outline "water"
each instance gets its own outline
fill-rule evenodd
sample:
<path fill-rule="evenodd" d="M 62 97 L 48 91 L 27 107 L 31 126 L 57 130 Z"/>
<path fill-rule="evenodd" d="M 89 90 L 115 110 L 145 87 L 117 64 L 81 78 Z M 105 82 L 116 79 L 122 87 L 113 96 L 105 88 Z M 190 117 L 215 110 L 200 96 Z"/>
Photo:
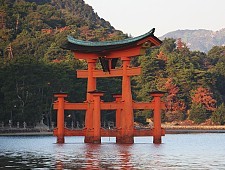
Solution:
<path fill-rule="evenodd" d="M 115 138 L 102 138 L 102 144 L 87 144 L 83 143 L 83 137 L 66 137 L 66 144 L 55 144 L 56 138 L 51 136 L 15 137 L 0 137 L 0 169 L 81 169 L 161 169 L 172 169 L 170 170 L 179 169 L 200 169 L 204 170 L 209 169 L 225 169 L 225 134 L 219 133 L 206 133 L 202 134 L 167 134 L 163 139 L 163 144 L 157 145 L 152 143 L 152 137 L 141 137 L 135 138 L 135 143 L 131 145 L 124 145 L 115 144 Z"/>

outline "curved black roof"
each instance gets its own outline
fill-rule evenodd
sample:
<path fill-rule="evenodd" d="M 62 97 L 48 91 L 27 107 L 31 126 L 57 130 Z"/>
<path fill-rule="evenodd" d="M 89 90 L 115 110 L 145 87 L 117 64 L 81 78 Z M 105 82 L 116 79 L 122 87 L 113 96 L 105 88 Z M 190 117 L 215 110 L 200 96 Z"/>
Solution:
<path fill-rule="evenodd" d="M 124 39 L 125 40 L 114 41 L 96 42 L 79 40 L 72 37 L 73 36 L 68 36 L 67 40 L 69 41 L 61 47 L 64 49 L 68 49 L 69 50 L 87 53 L 99 53 L 106 52 L 112 50 L 124 48 L 130 46 L 134 46 L 138 44 L 136 43 L 148 37 L 152 37 L 153 38 L 160 43 L 162 42 L 158 39 L 158 38 L 154 36 L 154 33 L 155 29 L 153 28 L 148 32 L 142 35 L 137 37 Z"/>

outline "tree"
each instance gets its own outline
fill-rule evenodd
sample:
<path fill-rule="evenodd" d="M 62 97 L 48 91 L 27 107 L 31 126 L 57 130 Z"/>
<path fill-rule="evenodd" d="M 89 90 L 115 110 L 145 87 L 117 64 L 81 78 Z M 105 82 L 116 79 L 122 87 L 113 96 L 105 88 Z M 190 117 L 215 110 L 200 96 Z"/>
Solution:
<path fill-rule="evenodd" d="M 225 107 L 223 102 L 212 114 L 212 120 L 215 124 L 224 125 L 225 123 Z"/>
<path fill-rule="evenodd" d="M 169 78 L 165 84 L 165 87 L 168 92 L 168 95 L 167 95 L 165 100 L 166 104 L 166 116 L 168 121 L 180 120 L 184 119 L 184 113 L 183 113 L 185 110 L 186 109 L 185 104 L 184 102 L 178 99 L 178 95 L 179 89 L 177 86 L 172 83 L 172 78 Z"/>
<path fill-rule="evenodd" d="M 225 102 L 225 87 L 224 89 L 225 85 L 225 62 L 223 61 L 219 61 L 222 60 L 218 58 L 218 61 L 212 65 L 212 66 L 209 70 L 209 71 L 211 74 L 211 76 L 213 79 L 214 84 L 213 84 L 212 88 L 217 97 L 217 98 L 221 103 Z M 225 58 L 225 54 L 223 57 L 222 55 L 219 57 L 224 58 Z"/>
<path fill-rule="evenodd" d="M 162 59 L 157 59 L 157 56 L 159 53 L 158 49 L 154 49 L 156 50 L 151 50 L 149 55 L 139 57 L 138 62 L 138 63 L 142 68 L 142 73 L 140 76 L 136 76 L 132 79 L 136 82 L 134 84 L 135 93 L 138 99 L 145 100 L 149 100 L 149 92 L 156 90 L 159 90 L 157 86 L 157 83 L 160 78 L 164 78 L 167 77 L 165 70 L 165 61 L 161 60 Z"/>
<path fill-rule="evenodd" d="M 3 110 L 2 117 L 2 121 L 6 121 L 10 119 L 10 115 L 13 111 L 13 122 L 20 121 L 26 121 L 28 124 L 33 125 L 40 121 L 43 114 L 48 115 L 50 114 L 53 100 L 53 92 L 57 92 L 64 91 L 74 95 L 68 98 L 73 101 L 84 101 L 85 97 L 85 88 L 83 80 L 77 79 L 75 77 L 75 68 L 82 68 L 82 63 L 79 63 L 79 60 L 71 59 L 72 60 L 67 59 L 59 63 L 49 63 L 38 61 L 34 58 L 28 57 L 22 57 L 18 58 L 15 58 L 4 65 L 0 72 L 2 78 L 0 82 L 1 91 L 1 95 L 4 96 L 3 103 L 4 108 L 1 109 Z"/>
<path fill-rule="evenodd" d="M 185 103 L 181 100 L 180 100 L 178 95 L 179 93 L 179 89 L 174 83 L 172 78 L 162 78 L 158 80 L 157 86 L 159 90 L 163 91 L 167 91 L 167 93 L 164 98 L 166 107 L 165 114 L 165 121 L 171 122 L 177 120 L 183 120 L 185 117 L 185 110 L 186 108 Z"/>
<path fill-rule="evenodd" d="M 217 100 L 213 99 L 212 94 L 209 90 L 209 89 L 201 87 L 199 87 L 194 91 L 194 95 L 192 97 L 192 103 L 200 104 L 206 108 L 206 110 L 213 111 L 216 109 L 216 101 Z"/>
<path fill-rule="evenodd" d="M 204 122 L 208 117 L 209 119 L 209 114 L 203 105 L 199 103 L 197 103 L 199 104 L 196 103 L 192 104 L 190 111 L 189 118 L 189 119 L 194 121 L 194 122 L 198 124 Z"/>
<path fill-rule="evenodd" d="M 214 65 L 215 65 L 219 62 L 224 62 L 225 60 L 225 47 L 223 46 L 219 47 L 221 46 L 215 46 L 210 50 L 209 50 L 207 58 L 213 66 Z"/>
<path fill-rule="evenodd" d="M 192 92 L 194 93 L 192 96 L 192 103 L 190 112 L 189 119 L 192 120 L 196 123 L 201 123 L 203 122 L 210 117 L 212 111 L 215 111 L 216 107 L 216 101 L 217 100 L 213 99 L 212 94 L 209 90 L 209 89 L 201 87 L 198 87 L 197 89 Z"/>
<path fill-rule="evenodd" d="M 33 58 L 27 57 L 19 57 L 21 58 L 16 58 L 12 60 L 6 65 L 5 65 L 3 69 L 4 71 L 3 76 L 4 82 L 1 89 L 4 96 L 4 107 L 5 105 L 4 113 L 10 115 L 9 113 L 12 112 L 12 108 L 16 105 L 16 109 L 14 109 L 14 121 L 25 121 L 33 125 L 40 120 L 43 112 L 45 112 L 46 104 L 48 99 L 48 95 L 52 97 L 52 90 L 48 87 L 48 83 L 53 76 L 49 74 L 52 72 L 47 69 L 52 70 L 45 64 L 37 61 Z M 7 121 L 10 117 L 5 117 Z"/>

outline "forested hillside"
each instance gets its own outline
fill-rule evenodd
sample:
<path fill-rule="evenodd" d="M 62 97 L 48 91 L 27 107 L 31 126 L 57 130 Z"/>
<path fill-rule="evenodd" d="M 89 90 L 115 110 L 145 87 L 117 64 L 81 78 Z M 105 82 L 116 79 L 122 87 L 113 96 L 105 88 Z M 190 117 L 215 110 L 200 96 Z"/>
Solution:
<path fill-rule="evenodd" d="M 6 123 L 12 118 L 13 123 L 27 121 L 31 126 L 40 121 L 43 114 L 45 118 L 45 124 L 55 120 L 55 114 L 52 113 L 53 92 L 65 91 L 69 93 L 70 100 L 80 102 L 85 100 L 86 81 L 80 79 L 76 79 L 76 69 L 86 68 L 86 63 L 83 61 L 75 60 L 71 52 L 63 49 L 59 47 L 66 41 L 67 35 L 71 35 L 78 39 L 94 41 L 115 40 L 122 39 L 127 36 L 120 31 L 116 30 L 106 21 L 98 16 L 89 5 L 85 4 L 83 0 L 16 0 L 0 0 L 0 13 L 1 19 L 0 28 L 0 46 L 1 56 L 0 61 L 1 65 L 0 76 L 0 84 L 1 90 L 0 97 L 0 120 Z M 107 83 L 106 79 L 103 84 Z M 116 92 L 117 89 L 112 89 Z M 100 80 L 100 87 L 102 83 Z"/>
<path fill-rule="evenodd" d="M 89 5 L 85 4 L 83 0 L 55 0 L 49 1 L 45 0 L 39 1 L 28 1 L 22 0 L 18 1 L 12 0 L 0 0 L 1 13 L 4 21 L 4 29 L 1 29 L 0 33 L 1 41 L 0 43 L 1 47 L 0 51 L 4 51 L 4 57 L 10 57 L 7 48 L 12 47 L 14 57 L 27 55 L 26 56 L 34 57 L 38 60 L 44 57 L 45 60 L 51 60 L 64 57 L 69 53 L 60 49 L 60 45 L 65 41 L 67 35 L 70 34 L 79 39 L 83 39 L 95 41 L 100 40 L 109 40 L 122 38 L 123 36 L 122 31 L 117 31 L 106 21 L 98 16 Z"/>
<path fill-rule="evenodd" d="M 76 78 L 76 69 L 86 69 L 86 62 L 75 59 L 70 51 L 65 51 L 59 47 L 66 41 L 67 35 L 71 35 L 78 39 L 94 41 L 116 40 L 127 38 L 121 31 L 116 30 L 106 21 L 98 16 L 89 5 L 85 4 L 83 0 L 0 0 L 0 15 L 1 19 L 0 28 L 0 48 L 1 52 L 0 67 L 0 122 L 6 123 L 11 119 L 13 123 L 26 121 L 28 125 L 33 126 L 39 122 L 43 116 L 46 124 L 50 125 L 50 122 L 55 122 L 55 113 L 52 109 L 53 93 L 61 91 L 68 92 L 69 95 L 68 100 L 72 102 L 81 102 L 85 100 L 86 96 L 86 80 Z M 191 52 L 184 43 L 178 42 L 174 39 L 164 39 L 161 47 L 153 49 L 149 49 L 146 55 L 132 61 L 133 66 L 141 66 L 143 70 L 141 75 L 132 78 L 132 91 L 134 99 L 140 101 L 150 100 L 148 93 L 155 90 L 168 91 L 165 97 L 166 105 L 166 109 L 163 115 L 163 120 L 168 122 L 175 121 L 192 120 L 196 123 L 201 123 L 207 120 L 217 124 L 225 124 L 225 107 L 223 103 L 225 102 L 225 47 L 214 46 L 207 54 L 199 51 Z M 99 90 L 107 91 L 104 100 L 108 101 L 112 100 L 111 93 L 116 93 L 121 92 L 121 79 L 117 78 L 113 79 L 98 79 L 97 83 Z M 72 121 L 82 121 L 84 113 L 72 111 L 65 115 L 71 115 L 66 118 L 69 124 Z M 152 115 L 150 111 L 139 111 L 135 113 L 135 120 L 144 120 L 139 118 L 146 118 Z M 105 112 L 102 115 L 102 121 L 108 120 L 115 121 L 115 115 L 111 112 Z"/>
<path fill-rule="evenodd" d="M 207 54 L 197 51 L 190 51 L 183 42 L 177 42 L 173 39 L 164 39 L 163 43 L 159 49 L 151 50 L 147 56 L 141 56 L 136 64 L 141 66 L 143 70 L 142 76 L 135 78 L 135 93 L 139 99 L 146 99 L 148 95 L 147 93 L 153 90 L 158 90 L 167 91 L 167 94 L 164 100 L 166 101 L 166 110 L 163 118 L 164 121 L 185 120 L 192 120 L 196 123 L 201 123 L 209 119 L 215 123 L 224 124 L 225 116 L 224 104 L 225 98 L 225 92 L 224 88 L 225 84 L 224 78 L 225 72 L 224 68 L 225 64 L 225 47 L 214 46 Z"/>

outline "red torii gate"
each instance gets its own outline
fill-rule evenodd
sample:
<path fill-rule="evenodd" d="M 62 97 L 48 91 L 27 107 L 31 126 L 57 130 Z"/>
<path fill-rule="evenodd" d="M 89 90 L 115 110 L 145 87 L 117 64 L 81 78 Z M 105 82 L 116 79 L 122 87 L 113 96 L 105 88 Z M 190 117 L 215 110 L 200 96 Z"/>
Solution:
<path fill-rule="evenodd" d="M 87 61 L 88 65 L 88 70 L 77 70 L 77 78 L 88 78 L 87 89 L 87 100 L 82 103 L 70 103 L 65 100 L 67 93 L 58 93 L 54 96 L 58 98 L 54 105 L 54 109 L 57 109 L 57 127 L 54 131 L 54 135 L 57 136 L 57 143 L 64 143 L 64 136 L 85 136 L 84 143 L 101 143 L 101 136 L 116 137 L 116 143 L 134 143 L 134 136 L 153 136 L 153 143 L 161 143 L 161 136 L 165 136 L 165 131 L 161 127 L 161 117 L 160 110 L 165 107 L 161 99 L 163 92 L 152 92 L 151 95 L 155 98 L 150 102 L 136 102 L 132 100 L 130 76 L 140 75 L 141 71 L 141 67 L 131 67 L 130 64 L 131 58 L 145 54 L 145 49 L 154 46 L 158 46 L 162 43 L 158 38 L 154 36 L 154 28 L 151 31 L 141 36 L 134 38 L 129 38 L 121 41 L 103 42 L 95 42 L 83 41 L 68 37 L 68 42 L 64 48 L 72 51 L 77 59 L 83 59 Z M 96 78 L 109 77 L 117 77 L 122 76 L 122 95 L 114 95 L 115 101 L 113 102 L 103 102 L 99 99 L 104 93 L 96 90 Z M 85 128 L 81 130 L 71 130 L 64 127 L 64 110 L 86 110 L 85 123 Z M 154 109 L 154 129 L 134 129 L 134 121 L 133 110 L 136 109 Z M 101 110 L 116 110 L 116 129 L 108 130 L 101 128 L 101 122 L 100 120 Z M 98 59 L 100 60 L 103 70 L 96 70 L 96 64 Z M 122 60 L 122 68 L 116 68 L 116 63 L 119 58 Z"/>

